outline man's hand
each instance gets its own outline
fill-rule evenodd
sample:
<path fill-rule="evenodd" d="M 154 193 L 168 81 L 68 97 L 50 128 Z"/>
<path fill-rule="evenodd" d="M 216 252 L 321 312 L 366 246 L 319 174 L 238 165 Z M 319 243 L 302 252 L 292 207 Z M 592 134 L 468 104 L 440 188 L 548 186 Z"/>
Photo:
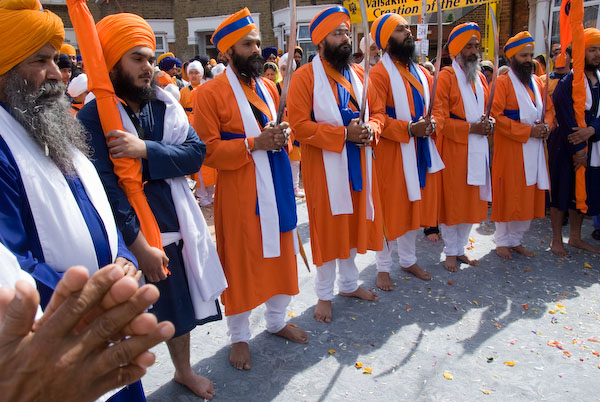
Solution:
<path fill-rule="evenodd" d="M 133 382 L 142 377 L 147 369 L 154 361 L 154 356 L 148 349 L 172 337 L 174 333 L 173 324 L 166 322 L 158 324 L 154 315 L 142 312 L 158 299 L 158 290 L 152 285 L 147 285 L 139 289 L 132 278 L 124 277 L 122 269 L 114 265 L 99 270 L 88 281 L 86 268 L 74 267 L 66 271 L 59 283 L 42 320 L 38 321 L 35 332 L 31 332 L 39 297 L 34 288 L 24 281 L 17 282 L 14 290 L 0 287 L 0 393 L 3 399 L 16 401 L 59 400 L 64 402 L 79 401 L 92 401 L 108 391 Z M 129 334 L 130 338 L 115 342 L 118 333 Z M 99 313 L 94 317 L 90 314 L 95 311 Z"/>
<path fill-rule="evenodd" d="M 289 124 L 286 122 L 282 122 L 278 127 L 274 127 L 272 123 L 268 123 L 264 128 L 259 136 L 255 137 L 254 142 L 254 146 L 253 150 L 264 150 L 268 151 L 277 150 L 284 146 L 286 142 L 287 138 L 287 130 L 289 130 Z"/>
<path fill-rule="evenodd" d="M 538 121 L 539 122 L 536 122 L 534 126 L 532 126 L 530 137 L 534 138 L 547 139 L 550 133 L 550 128 L 548 124 L 544 123 L 542 123 Z"/>
<path fill-rule="evenodd" d="M 476 123 L 471 123 L 469 133 L 473 134 L 477 134 L 485 136 L 489 136 L 493 133 L 494 123 L 491 118 L 487 120 L 483 115 L 481 120 Z"/>
<path fill-rule="evenodd" d="M 587 165 L 587 151 L 585 148 L 576 152 L 573 156 L 573 165 L 575 170 L 576 170 L 580 167 L 586 167 Z"/>
<path fill-rule="evenodd" d="M 147 149 L 145 141 L 141 140 L 138 136 L 121 130 L 113 130 L 108 132 L 106 136 L 108 139 L 108 147 L 110 155 L 114 158 L 122 158 L 126 157 L 131 158 L 142 158 L 147 159 Z"/>
<path fill-rule="evenodd" d="M 415 122 L 410 125 L 410 131 L 413 137 L 426 137 L 432 135 L 435 131 L 435 119 L 427 120 L 422 118 Z"/>
<path fill-rule="evenodd" d="M 373 135 L 372 131 L 369 126 L 361 123 L 357 117 L 356 119 L 352 119 L 348 126 L 346 127 L 347 131 L 347 136 L 346 140 L 357 144 L 364 145 L 369 145 L 373 139 Z"/>
<path fill-rule="evenodd" d="M 163 267 L 167 267 L 169 259 L 163 251 L 150 246 L 140 230 L 136 239 L 129 247 L 130 251 L 134 254 L 138 262 L 138 266 L 144 274 L 147 280 L 151 282 L 158 282 L 167 278 L 167 276 Z"/>
<path fill-rule="evenodd" d="M 595 129 L 590 126 L 586 127 L 573 127 L 572 129 L 574 132 L 568 136 L 568 141 L 573 145 L 575 145 L 586 142 L 587 140 L 595 134 Z"/>

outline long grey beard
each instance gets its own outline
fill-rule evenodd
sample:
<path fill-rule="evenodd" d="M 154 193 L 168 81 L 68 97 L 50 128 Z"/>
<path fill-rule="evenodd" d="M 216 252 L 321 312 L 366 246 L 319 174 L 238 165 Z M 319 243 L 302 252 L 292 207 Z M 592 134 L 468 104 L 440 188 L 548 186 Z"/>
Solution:
<path fill-rule="evenodd" d="M 7 106 L 11 114 L 25 129 L 36 143 L 40 146 L 63 173 L 68 174 L 74 174 L 73 155 L 73 147 L 79 150 L 85 155 L 89 156 L 89 148 L 87 144 L 85 131 L 82 125 L 76 120 L 71 112 L 71 105 L 65 94 L 65 85 L 59 81 L 47 81 L 37 90 L 13 69 L 7 73 L 4 91 Z"/>
<path fill-rule="evenodd" d="M 459 64 L 463 67 L 463 70 L 467 79 L 468 83 L 474 83 L 478 76 L 478 74 L 481 70 L 480 65 L 480 57 L 481 56 L 477 55 L 477 60 L 471 61 L 467 60 L 460 52 L 457 56 Z"/>

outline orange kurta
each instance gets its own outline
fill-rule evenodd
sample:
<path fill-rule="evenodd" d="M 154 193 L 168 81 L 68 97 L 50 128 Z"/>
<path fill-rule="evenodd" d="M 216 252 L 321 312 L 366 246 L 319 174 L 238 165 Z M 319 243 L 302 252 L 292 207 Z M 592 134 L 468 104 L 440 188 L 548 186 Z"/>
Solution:
<path fill-rule="evenodd" d="M 322 152 L 324 150 L 341 153 L 344 146 L 344 127 L 340 127 L 317 123 L 310 118 L 313 107 L 314 81 L 312 62 L 300 67 L 293 75 L 288 96 L 288 112 L 290 124 L 295 131 L 296 138 L 301 144 L 301 160 L 303 172 L 303 181 L 307 199 L 312 252 L 314 265 L 321 266 L 324 262 L 349 258 L 351 249 L 356 248 L 358 253 L 364 253 L 368 250 L 381 250 L 383 246 L 383 230 L 376 171 L 373 168 L 373 179 L 372 194 L 375 210 L 374 221 L 367 220 L 366 215 L 367 205 L 365 151 L 361 148 L 361 160 L 363 184 L 363 192 L 354 192 L 351 187 L 351 192 L 354 214 L 332 216 L 331 211 Z M 376 94 L 369 90 L 370 119 L 369 123 L 377 138 L 381 131 L 384 120 L 384 112 L 383 103 L 377 100 Z M 363 71 L 359 65 L 351 65 L 362 81 Z M 328 78 L 337 101 L 337 85 L 333 79 Z"/>
<path fill-rule="evenodd" d="M 492 185 L 493 191 L 491 220 L 497 222 L 522 221 L 545 217 L 545 191 L 538 189 L 537 184 L 528 186 L 526 184 L 522 146 L 530 137 L 532 127 L 511 119 L 505 116 L 505 110 L 519 110 L 518 103 L 512 83 L 508 74 L 498 77 L 492 112 L 496 122 L 494 137 L 494 150 L 492 170 Z M 554 109 L 550 98 L 547 103 L 545 120 L 552 128 L 554 119 Z M 542 96 L 544 83 L 539 77 L 533 76 Z M 534 97 L 533 92 L 526 86 L 528 92 L 533 101 Z"/>
<path fill-rule="evenodd" d="M 442 183 L 440 214 L 439 222 L 448 225 L 455 225 L 461 223 L 479 223 L 487 218 L 487 202 L 480 199 L 480 186 L 467 185 L 468 159 L 468 127 L 462 97 L 454 70 L 450 68 L 445 68 L 439 73 L 437 92 L 433 113 L 437 125 L 442 159 L 446 167 L 441 171 Z M 479 78 L 482 82 L 486 106 L 488 101 L 489 89 L 484 74 L 479 73 Z"/>
<path fill-rule="evenodd" d="M 180 103 L 184 109 L 189 120 L 192 125 L 193 123 L 193 106 L 195 94 L 194 92 L 199 86 L 194 87 L 190 84 L 190 85 L 185 87 L 180 90 Z M 214 185 L 216 181 L 217 174 L 216 169 L 207 166 L 203 164 L 200 169 L 200 173 L 202 176 L 203 182 L 206 187 Z M 199 181 L 199 177 L 192 177 L 194 180 Z M 195 176 L 199 173 L 197 173 L 192 176 Z"/>
<path fill-rule="evenodd" d="M 421 200 L 412 202 L 409 201 L 403 166 L 401 143 L 408 143 L 410 139 L 408 132 L 408 122 L 391 118 L 386 114 L 385 126 L 375 150 L 376 157 L 375 162 L 383 209 L 385 233 L 387 240 L 393 240 L 412 230 L 427 226 L 436 226 L 439 206 L 440 172 L 427 175 L 425 188 L 421 188 Z M 377 63 L 371 70 L 371 77 L 374 89 L 380 99 L 385 99 L 386 106 L 393 108 L 394 103 L 390 80 L 387 71 L 382 63 Z M 411 112 L 414 116 L 414 102 L 410 82 L 403 77 Z M 426 70 L 422 69 L 428 80 L 430 89 L 432 85 L 432 78 Z"/>
<path fill-rule="evenodd" d="M 222 295 L 226 316 L 248 311 L 263 303 L 273 296 L 280 294 L 294 295 L 298 293 L 297 266 L 293 243 L 293 231 L 280 234 L 281 257 L 263 259 L 262 235 L 259 217 L 256 213 L 257 193 L 254 161 L 247 150 L 243 139 L 221 140 L 221 132 L 244 134 L 242 119 L 232 89 L 224 74 L 204 84 L 196 91 L 194 99 L 194 127 L 199 136 L 207 145 L 205 164 L 218 170 L 218 183 L 215 196 L 215 224 L 217 248 L 229 286 Z M 267 80 L 263 80 L 277 107 L 279 96 L 276 86 Z M 247 141 L 252 146 L 253 138 Z"/>

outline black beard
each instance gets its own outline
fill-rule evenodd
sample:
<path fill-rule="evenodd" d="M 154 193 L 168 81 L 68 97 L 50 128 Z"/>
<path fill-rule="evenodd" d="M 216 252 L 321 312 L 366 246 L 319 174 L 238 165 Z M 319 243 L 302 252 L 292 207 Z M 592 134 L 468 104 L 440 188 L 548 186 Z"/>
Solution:
<path fill-rule="evenodd" d="M 533 73 L 533 63 L 529 62 L 519 63 L 514 57 L 511 61 L 511 67 L 519 80 L 523 83 L 527 85 L 530 81 Z"/>
<path fill-rule="evenodd" d="M 348 67 L 350 64 L 352 56 L 352 49 L 349 43 L 343 43 L 337 46 L 331 45 L 325 41 L 324 46 L 324 57 L 335 69 L 339 71 L 343 69 L 344 67 Z"/>
<path fill-rule="evenodd" d="M 586 71 L 594 72 L 595 71 L 599 69 L 600 69 L 600 64 L 591 64 L 586 61 L 585 68 Z"/>
<path fill-rule="evenodd" d="M 115 71 L 110 74 L 111 81 L 115 90 L 116 95 L 120 98 L 134 102 L 141 105 L 157 98 L 156 97 L 154 86 L 156 83 L 153 77 L 150 85 L 138 87 L 134 83 L 134 78 L 129 74 L 123 70 L 119 61 L 114 68 Z M 148 77 L 152 78 L 149 74 Z"/>
<path fill-rule="evenodd" d="M 397 41 L 394 37 L 390 37 L 388 41 L 388 51 L 390 55 L 393 59 L 397 60 L 404 64 L 409 64 L 409 62 L 413 61 L 415 56 L 415 48 L 416 46 L 413 37 L 411 36 L 406 37 L 402 43 Z"/>
<path fill-rule="evenodd" d="M 208 68 L 208 66 L 204 66 L 204 74 L 203 78 L 207 80 L 213 79 L 214 78 L 214 74 L 212 73 L 211 68 Z"/>
<path fill-rule="evenodd" d="M 236 53 L 232 47 L 232 60 L 231 62 L 233 66 L 238 73 L 246 83 L 250 83 L 253 78 L 261 77 L 264 63 L 264 58 L 259 54 L 253 54 L 246 58 Z"/>

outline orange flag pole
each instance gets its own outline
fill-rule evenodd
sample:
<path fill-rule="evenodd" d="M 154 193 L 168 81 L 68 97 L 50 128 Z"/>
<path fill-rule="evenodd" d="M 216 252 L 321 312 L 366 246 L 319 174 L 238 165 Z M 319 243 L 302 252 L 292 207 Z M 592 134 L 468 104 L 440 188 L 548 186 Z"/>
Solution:
<path fill-rule="evenodd" d="M 118 100 L 112 86 L 94 21 L 85 0 L 66 0 L 69 14 L 77 38 L 84 65 L 92 68 L 86 68 L 88 79 L 88 89 L 93 92 L 96 98 L 101 125 L 105 134 L 112 130 L 124 130 L 117 105 Z M 158 224 L 145 196 L 143 189 L 141 161 L 133 158 L 117 158 L 110 157 L 114 167 L 114 172 L 118 178 L 118 183 L 125 193 L 140 222 L 140 229 L 150 246 L 162 249 L 162 240 Z M 169 273 L 168 269 L 164 266 L 165 272 Z"/>
<path fill-rule="evenodd" d="M 585 80 L 585 47 L 582 45 L 585 43 L 583 22 L 584 14 L 583 0 L 571 0 L 570 19 L 570 24 L 572 35 L 573 72 L 572 95 L 575 118 L 579 127 L 586 127 L 585 116 L 585 103 L 586 99 Z M 585 167 L 579 167 L 575 173 L 575 188 L 576 208 L 583 213 L 587 212 L 588 208 L 586 203 L 587 195 L 585 179 Z"/>

